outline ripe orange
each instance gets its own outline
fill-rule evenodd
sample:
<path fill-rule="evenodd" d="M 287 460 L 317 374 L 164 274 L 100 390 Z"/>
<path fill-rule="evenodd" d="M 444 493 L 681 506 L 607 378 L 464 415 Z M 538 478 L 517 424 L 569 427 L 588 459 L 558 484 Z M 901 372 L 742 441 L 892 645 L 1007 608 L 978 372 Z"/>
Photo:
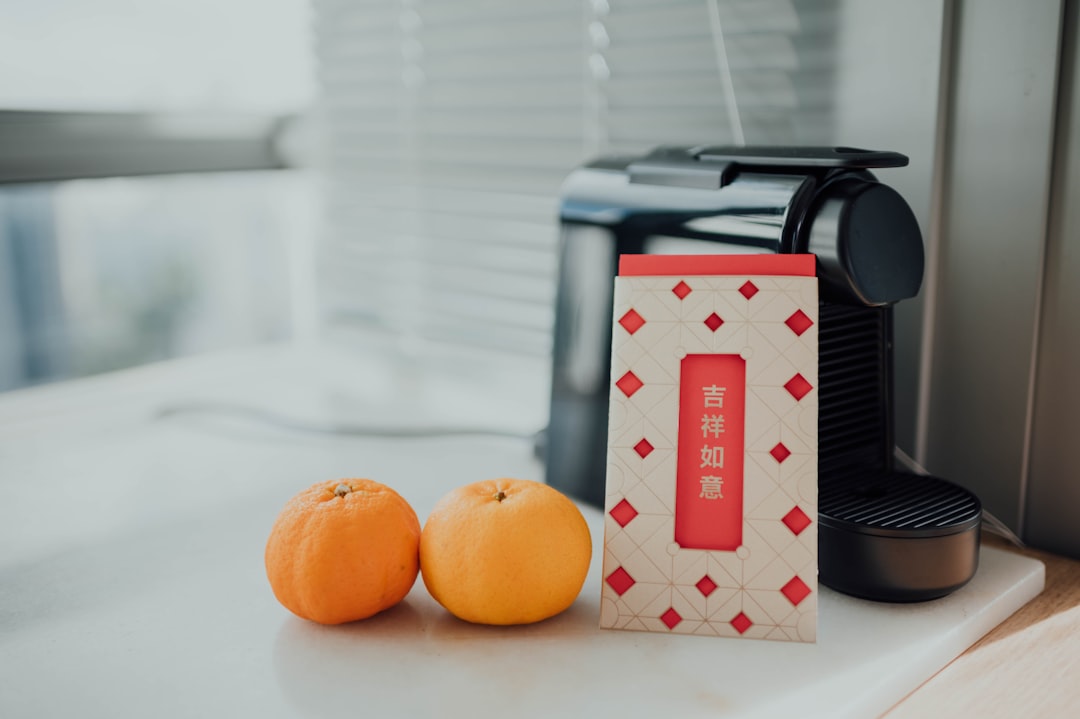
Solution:
<path fill-rule="evenodd" d="M 473 623 L 504 625 L 536 622 L 560 613 L 572 604 L 582 588 L 592 556 L 592 542 L 586 521 L 572 501 L 552 487 L 534 481 L 504 478 L 477 482 L 452 491 L 437 503 L 423 529 L 420 545 L 421 576 L 430 594 L 445 608 L 459 618 Z"/>
<path fill-rule="evenodd" d="M 366 618 L 394 605 L 404 598 L 414 584 L 419 569 L 418 552 L 420 525 L 416 514 L 406 500 L 389 487 L 368 479 L 343 479 L 318 483 L 291 498 L 275 521 L 265 549 L 265 565 L 271 588 L 281 604 L 298 616 L 324 624 L 337 624 Z"/>

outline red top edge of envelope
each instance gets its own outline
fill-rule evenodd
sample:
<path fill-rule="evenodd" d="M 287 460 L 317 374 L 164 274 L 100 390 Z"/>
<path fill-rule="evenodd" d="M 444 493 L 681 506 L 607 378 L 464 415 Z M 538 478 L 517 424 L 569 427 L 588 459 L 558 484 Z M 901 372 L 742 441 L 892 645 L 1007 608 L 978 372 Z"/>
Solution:
<path fill-rule="evenodd" d="M 807 276 L 815 276 L 815 256 L 811 254 L 762 254 L 758 255 L 621 255 L 619 261 L 619 276 L 734 275 Z"/>

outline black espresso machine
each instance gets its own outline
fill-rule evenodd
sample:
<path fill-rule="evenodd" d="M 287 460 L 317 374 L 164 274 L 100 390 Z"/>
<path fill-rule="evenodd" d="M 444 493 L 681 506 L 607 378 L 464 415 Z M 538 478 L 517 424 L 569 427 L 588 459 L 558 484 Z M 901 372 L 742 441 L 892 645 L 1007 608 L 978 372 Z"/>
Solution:
<path fill-rule="evenodd" d="M 819 580 L 837 591 L 880 601 L 919 601 L 944 596 L 965 584 L 977 569 L 982 505 L 972 493 L 943 479 L 899 471 L 894 462 L 892 341 L 893 304 L 918 294 L 923 277 L 924 253 L 920 230 L 909 206 L 895 190 L 877 181 L 870 169 L 905 166 L 905 155 L 849 148 L 711 147 L 661 147 L 644 156 L 602 158 L 574 171 L 564 184 L 561 201 L 561 251 L 555 327 L 551 410 L 544 451 L 547 483 L 600 508 L 604 504 L 614 276 L 620 254 L 810 253 L 815 255 L 819 285 Z"/>

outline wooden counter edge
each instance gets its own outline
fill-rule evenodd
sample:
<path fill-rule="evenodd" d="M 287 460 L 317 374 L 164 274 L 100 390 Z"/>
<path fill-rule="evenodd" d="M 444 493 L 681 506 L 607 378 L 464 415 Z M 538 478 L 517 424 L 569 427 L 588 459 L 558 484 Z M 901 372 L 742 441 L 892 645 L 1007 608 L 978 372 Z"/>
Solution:
<path fill-rule="evenodd" d="M 886 714 L 889 719 L 952 717 L 1070 717 L 1080 712 L 1080 682 L 1075 681 L 1080 665 L 1080 561 L 1030 548 L 1018 549 L 999 537 L 984 534 L 983 544 L 1038 559 L 1046 565 L 1046 585 L 1042 593 L 1007 619 Z"/>

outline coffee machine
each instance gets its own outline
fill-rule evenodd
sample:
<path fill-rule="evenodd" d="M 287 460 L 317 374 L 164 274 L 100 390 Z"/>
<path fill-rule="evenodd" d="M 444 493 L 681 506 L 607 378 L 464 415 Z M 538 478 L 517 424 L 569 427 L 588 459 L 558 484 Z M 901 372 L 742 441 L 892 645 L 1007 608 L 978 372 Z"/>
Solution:
<path fill-rule="evenodd" d="M 809 253 L 815 255 L 819 289 L 819 579 L 825 585 L 854 596 L 883 601 L 921 601 L 947 595 L 970 580 L 977 568 L 982 506 L 973 493 L 941 478 L 898 471 L 894 461 L 892 332 L 894 303 L 916 296 L 922 283 L 924 256 L 921 234 L 914 214 L 898 192 L 877 180 L 870 170 L 907 165 L 904 155 L 844 147 L 660 147 L 642 156 L 604 157 L 575 170 L 563 185 L 560 210 L 561 230 L 550 415 L 544 450 L 547 482 L 576 498 L 604 507 L 614 275 L 621 254 Z"/>

